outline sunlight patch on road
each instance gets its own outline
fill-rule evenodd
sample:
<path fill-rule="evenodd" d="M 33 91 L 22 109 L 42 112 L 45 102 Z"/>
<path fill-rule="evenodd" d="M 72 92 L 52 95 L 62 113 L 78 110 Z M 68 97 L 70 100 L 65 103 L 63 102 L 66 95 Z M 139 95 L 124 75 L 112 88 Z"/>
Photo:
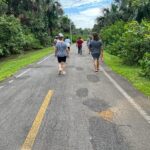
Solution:
<path fill-rule="evenodd" d="M 34 143 L 35 139 L 37 135 L 41 124 L 45 114 L 46 110 L 48 106 L 51 101 L 52 96 L 54 92 L 53 91 L 49 91 L 47 95 L 44 100 L 44 101 L 41 106 L 38 113 L 37 114 L 37 115 L 28 134 L 23 145 L 22 146 L 21 150 L 31 150 Z"/>

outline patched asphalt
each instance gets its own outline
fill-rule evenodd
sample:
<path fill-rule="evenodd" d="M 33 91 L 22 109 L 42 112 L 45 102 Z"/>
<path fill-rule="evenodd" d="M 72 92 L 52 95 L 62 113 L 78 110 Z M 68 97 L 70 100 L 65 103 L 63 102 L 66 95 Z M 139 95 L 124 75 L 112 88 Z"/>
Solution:
<path fill-rule="evenodd" d="M 52 55 L 47 60 L 40 64 L 32 64 L 20 71 L 12 77 L 0 83 L 0 86 L 5 86 L 0 89 L 0 150 L 20 150 L 22 145 L 24 142 L 40 107 L 45 97 L 49 90 L 53 90 L 54 92 L 51 102 L 48 106 L 32 148 L 34 150 L 150 150 L 150 125 L 115 87 L 104 74 L 102 71 L 95 73 L 93 70 L 92 58 L 88 53 L 86 46 L 85 44 L 83 48 L 83 56 L 78 55 L 74 44 L 71 49 L 71 54 L 67 61 L 66 75 L 58 75 L 57 59 Z M 103 67 L 106 71 L 135 101 L 139 105 L 150 115 L 150 101 L 144 96 L 132 87 L 126 80 L 112 72 L 111 70 L 103 64 Z M 18 78 L 15 77 L 27 69 L 31 69 L 29 71 Z M 13 80 L 12 84 L 7 82 Z"/>

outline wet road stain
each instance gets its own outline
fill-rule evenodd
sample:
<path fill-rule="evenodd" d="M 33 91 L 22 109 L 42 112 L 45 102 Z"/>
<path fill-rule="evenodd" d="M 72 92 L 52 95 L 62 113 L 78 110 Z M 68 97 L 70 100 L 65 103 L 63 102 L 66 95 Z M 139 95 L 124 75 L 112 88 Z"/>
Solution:
<path fill-rule="evenodd" d="M 93 83 L 98 82 L 100 81 L 100 80 L 98 76 L 94 75 L 90 74 L 92 75 L 87 75 L 87 79 L 91 82 L 95 82 Z"/>
<path fill-rule="evenodd" d="M 109 105 L 103 100 L 96 98 L 92 98 L 90 99 L 89 99 L 83 102 L 84 106 L 85 105 L 93 111 L 97 112 L 101 112 L 107 110 L 109 107 Z"/>
<path fill-rule="evenodd" d="M 87 97 L 88 95 L 88 89 L 86 88 L 81 88 L 76 91 L 76 95 L 79 97 Z"/>
<path fill-rule="evenodd" d="M 130 146 L 126 139 L 122 134 L 120 130 L 119 130 L 117 125 L 102 118 L 97 117 L 93 117 L 89 119 L 90 128 L 89 126 L 89 132 L 91 136 L 91 143 L 93 147 L 93 150 L 129 150 L 130 148 Z"/>
<path fill-rule="evenodd" d="M 113 122 L 114 112 L 111 110 L 109 105 L 105 100 L 96 98 L 91 98 L 83 102 L 83 104 L 93 111 L 96 112 L 96 115 L 90 118 L 89 121 L 89 133 L 91 137 L 91 141 L 90 139 L 93 149 L 94 150 L 129 150 L 130 146 L 129 146 L 130 144 L 125 141 L 127 141 L 120 130 L 119 131 L 119 126 L 117 125 Z"/>

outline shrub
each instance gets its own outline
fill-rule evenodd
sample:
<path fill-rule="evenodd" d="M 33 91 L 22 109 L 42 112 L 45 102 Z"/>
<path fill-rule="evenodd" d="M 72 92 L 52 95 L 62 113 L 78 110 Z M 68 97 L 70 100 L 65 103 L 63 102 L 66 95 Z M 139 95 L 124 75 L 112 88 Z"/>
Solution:
<path fill-rule="evenodd" d="M 150 52 L 150 22 L 146 21 L 142 21 L 142 23 L 140 24 L 136 21 L 127 22 L 126 25 L 124 22 L 120 21 L 110 26 L 104 27 L 101 31 L 102 38 L 105 45 L 106 45 L 105 49 L 108 50 L 109 53 L 120 56 L 123 60 L 124 63 L 130 65 L 137 65 L 139 62 L 143 57 L 143 56 L 146 52 Z"/>
<path fill-rule="evenodd" d="M 0 55 L 3 56 L 9 55 L 12 54 L 21 53 L 22 49 L 23 51 L 23 47 L 25 40 L 24 42 L 23 32 L 20 22 L 20 21 L 13 16 L 9 16 L 3 15 L 1 16 L 0 17 L 0 44 L 1 42 L 0 48 L 1 50 Z"/>
<path fill-rule="evenodd" d="M 122 21 L 117 21 L 116 23 L 110 26 L 107 26 L 102 29 L 100 33 L 104 44 L 106 47 L 106 48 L 110 54 L 116 55 L 120 54 L 120 49 L 121 51 L 120 45 L 121 43 L 119 41 L 122 35 L 125 31 L 124 25 L 126 24 Z"/>
<path fill-rule="evenodd" d="M 144 57 L 143 58 L 140 62 L 142 70 L 140 74 L 145 77 L 149 79 L 150 79 L 150 53 L 145 53 Z"/>
<path fill-rule="evenodd" d="M 135 21 L 131 21 L 125 25 L 125 31 L 120 39 L 119 43 L 121 44 L 120 46 L 121 48 L 120 55 L 123 59 L 124 63 L 131 65 L 138 64 L 139 60 L 141 60 L 146 52 L 149 52 L 150 48 L 150 23 L 146 21 L 143 21 L 140 25 L 139 23 Z"/>
<path fill-rule="evenodd" d="M 35 38 L 34 34 L 30 33 L 26 34 L 24 36 L 25 43 L 24 44 L 24 50 L 38 49 L 43 48 L 41 45 L 39 40 Z"/>
<path fill-rule="evenodd" d="M 0 15 L 2 15 L 6 13 L 8 8 L 8 6 L 4 0 L 0 0 Z"/>
<path fill-rule="evenodd" d="M 50 45 L 51 42 L 49 38 L 47 33 L 45 32 L 40 31 L 36 33 L 36 37 L 39 41 L 41 45 L 45 46 Z"/>

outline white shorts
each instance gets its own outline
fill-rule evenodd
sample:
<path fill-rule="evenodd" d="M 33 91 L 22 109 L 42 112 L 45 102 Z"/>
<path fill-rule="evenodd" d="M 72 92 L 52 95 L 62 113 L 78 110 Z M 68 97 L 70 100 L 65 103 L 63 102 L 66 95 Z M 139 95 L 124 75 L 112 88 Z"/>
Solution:
<path fill-rule="evenodd" d="M 67 47 L 70 47 L 70 43 L 67 43 Z"/>

